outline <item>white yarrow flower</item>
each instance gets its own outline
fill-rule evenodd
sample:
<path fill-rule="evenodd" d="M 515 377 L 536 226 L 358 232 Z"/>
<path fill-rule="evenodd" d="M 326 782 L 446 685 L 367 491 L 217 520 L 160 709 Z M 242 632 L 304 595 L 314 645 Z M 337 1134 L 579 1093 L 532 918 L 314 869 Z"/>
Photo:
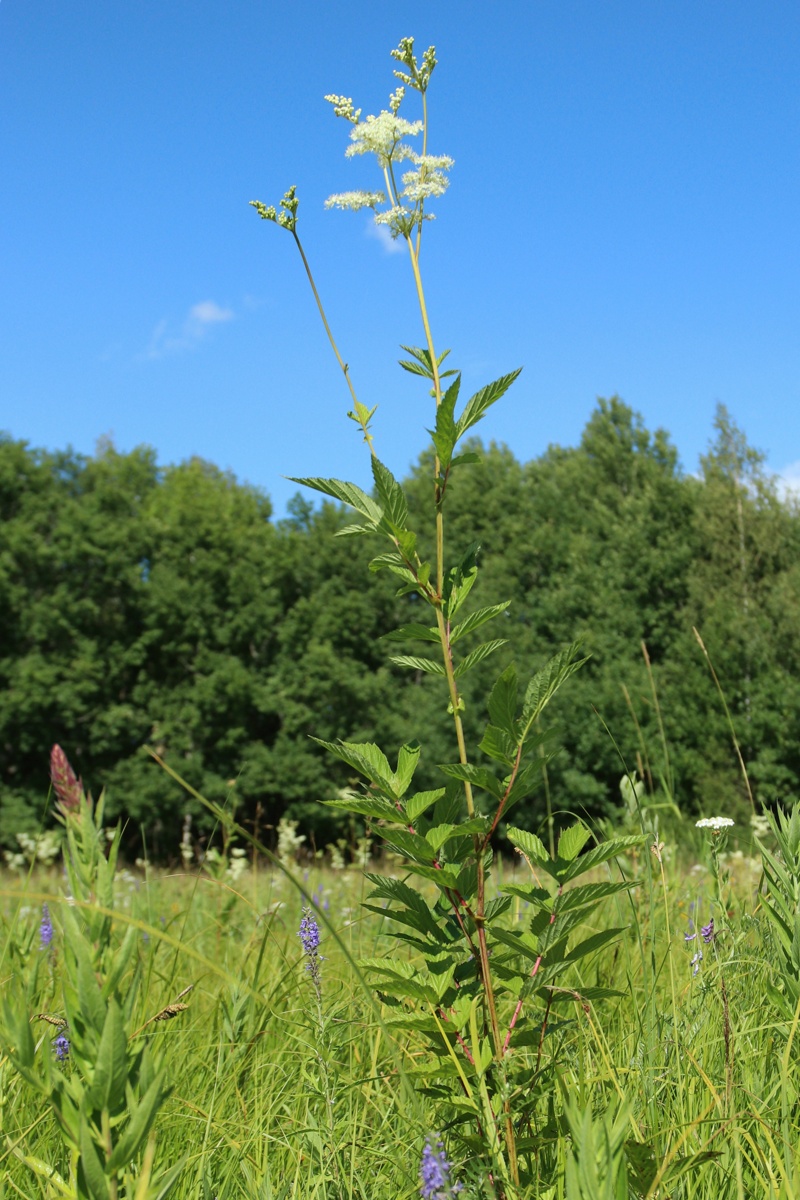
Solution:
<path fill-rule="evenodd" d="M 715 831 L 734 826 L 735 824 L 734 820 L 726 817 L 711 817 L 701 819 L 696 822 L 696 828 L 709 828 Z"/>

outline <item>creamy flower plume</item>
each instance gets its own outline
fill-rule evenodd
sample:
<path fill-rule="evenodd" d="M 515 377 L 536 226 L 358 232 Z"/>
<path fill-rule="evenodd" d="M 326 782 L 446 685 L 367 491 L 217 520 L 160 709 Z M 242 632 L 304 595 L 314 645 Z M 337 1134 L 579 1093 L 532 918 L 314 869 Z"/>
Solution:
<path fill-rule="evenodd" d="M 402 177 L 403 189 L 400 196 L 415 205 L 427 199 L 443 195 L 449 185 L 449 180 L 443 172 L 452 168 L 454 159 L 445 156 L 415 155 L 413 159 L 416 169 L 405 172 Z"/>
<path fill-rule="evenodd" d="M 337 208 L 343 210 L 356 211 L 366 208 L 376 209 L 378 205 L 386 203 L 386 197 L 384 192 L 350 191 L 343 193 L 330 195 L 325 202 L 325 209 Z"/>
<path fill-rule="evenodd" d="M 360 122 L 351 129 L 350 135 L 352 144 L 346 149 L 346 156 L 350 157 L 374 152 L 382 169 L 393 163 L 413 157 L 414 153 L 411 147 L 403 142 L 403 138 L 417 135 L 423 131 L 423 121 L 409 122 L 384 109 L 378 116 L 369 115 L 364 122 Z"/>

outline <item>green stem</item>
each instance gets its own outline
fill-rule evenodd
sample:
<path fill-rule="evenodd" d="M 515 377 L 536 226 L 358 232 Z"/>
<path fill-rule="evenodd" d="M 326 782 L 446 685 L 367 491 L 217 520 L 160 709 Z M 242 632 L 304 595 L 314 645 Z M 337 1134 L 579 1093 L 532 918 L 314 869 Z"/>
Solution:
<path fill-rule="evenodd" d="M 364 439 L 369 446 L 371 454 L 375 455 L 373 440 L 367 426 L 367 420 L 363 415 L 363 407 L 358 400 L 350 377 L 348 364 L 343 361 L 330 327 L 306 256 L 296 230 L 291 231 L 302 260 L 324 327 L 337 361 L 344 375 L 353 403 L 353 414 L 361 427 L 364 434 Z"/>
<path fill-rule="evenodd" d="M 459 695 L 454 673 L 448 625 L 441 607 L 444 589 L 444 537 L 440 482 L 441 464 L 437 453 L 434 459 L 434 495 L 436 510 L 436 563 L 439 604 L 437 608 L 437 623 L 453 715 L 460 762 L 466 765 L 468 758 L 459 707 Z M 474 841 L 477 876 L 477 901 L 475 917 L 479 946 L 482 982 L 497 1068 L 502 1071 L 504 1051 L 492 981 L 484 922 L 485 912 L 485 885 L 484 852 L 482 840 L 476 835 Z M 441 381 L 427 309 L 418 256 L 411 238 L 407 233 L 406 237 L 431 366 L 437 410 L 442 402 Z M 510 1102 L 507 1098 L 503 1103 L 505 1137 L 510 1173 L 514 1184 L 518 1186 L 519 1180 L 514 1131 Z M 475 811 L 471 784 L 465 780 L 464 788 L 468 814 L 471 818 Z"/>

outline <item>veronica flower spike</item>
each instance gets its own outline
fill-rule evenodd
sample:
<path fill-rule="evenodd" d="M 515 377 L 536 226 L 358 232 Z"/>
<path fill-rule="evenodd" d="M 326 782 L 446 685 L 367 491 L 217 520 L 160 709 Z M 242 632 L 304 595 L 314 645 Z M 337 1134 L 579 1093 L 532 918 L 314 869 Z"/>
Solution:
<path fill-rule="evenodd" d="M 320 967 L 321 957 L 318 952 L 320 941 L 320 930 L 310 908 L 304 908 L 298 932 L 307 960 L 306 969 L 311 977 L 318 999 L 321 999 L 321 976 Z"/>
<path fill-rule="evenodd" d="M 64 1061 L 69 1057 L 70 1049 L 70 1043 L 68 1038 L 62 1034 L 54 1039 L 52 1045 L 55 1056 L 58 1061 Z"/>
<path fill-rule="evenodd" d="M 43 951 L 50 948 L 52 942 L 54 931 L 47 903 L 42 905 L 42 916 L 40 926 L 40 946 Z"/>
<path fill-rule="evenodd" d="M 451 1165 L 447 1159 L 442 1141 L 434 1135 L 427 1135 L 420 1165 L 420 1194 L 424 1200 L 451 1200 L 461 1189 L 460 1183 L 450 1183 Z"/>

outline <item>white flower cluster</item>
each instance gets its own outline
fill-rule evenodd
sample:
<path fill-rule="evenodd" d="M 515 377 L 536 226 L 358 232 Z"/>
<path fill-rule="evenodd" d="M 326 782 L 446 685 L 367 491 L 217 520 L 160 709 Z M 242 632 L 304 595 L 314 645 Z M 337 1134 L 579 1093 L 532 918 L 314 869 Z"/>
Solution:
<path fill-rule="evenodd" d="M 53 829 L 32 835 L 24 832 L 16 834 L 17 841 L 21 849 L 21 853 L 8 851 L 4 851 L 4 857 L 8 866 L 13 869 L 21 869 L 32 863 L 37 862 L 45 866 L 50 866 L 60 854 L 61 846 L 61 838 L 59 832 Z"/>
<path fill-rule="evenodd" d="M 358 123 L 362 109 L 355 109 L 351 98 L 346 97 L 333 94 L 329 94 L 323 97 L 328 102 L 332 104 L 334 109 L 334 114 L 347 120 L 354 124 Z"/>
<path fill-rule="evenodd" d="M 423 220 L 434 219 L 424 209 L 426 201 L 444 195 L 449 183 L 446 173 L 454 165 L 451 157 L 419 154 L 404 140 L 424 132 L 424 121 L 408 121 L 398 116 L 407 86 L 424 93 L 436 63 L 434 47 L 429 47 L 419 65 L 413 53 L 413 39 L 405 38 L 391 55 L 408 70 L 394 72 L 402 81 L 389 98 L 389 109 L 361 120 L 361 110 L 355 108 L 350 97 L 333 94 L 324 97 L 333 107 L 335 115 L 348 121 L 352 125 L 346 157 L 374 153 L 386 180 L 388 199 L 383 192 L 354 191 L 329 196 L 325 206 L 356 211 L 363 208 L 373 208 L 375 224 L 387 226 L 393 238 L 400 236 L 408 237 L 416 226 L 420 227 Z M 409 162 L 412 168 L 402 175 L 402 188 L 397 184 L 394 169 L 400 162 Z M 286 224 L 274 210 L 258 209 L 261 217 Z M 378 211 L 378 205 L 388 205 L 383 211 Z M 289 216 L 294 219 L 297 213 L 293 209 Z"/>
<path fill-rule="evenodd" d="M 386 203 L 386 197 L 383 191 L 372 192 L 362 191 L 351 191 L 332 195 L 325 201 L 325 209 L 336 208 L 344 210 L 357 211 L 364 208 L 370 208 L 374 209 L 380 204 Z"/>
<path fill-rule="evenodd" d="M 413 155 L 413 160 L 416 169 L 403 174 L 402 179 L 404 187 L 400 194 L 402 198 L 416 204 L 426 199 L 443 195 L 449 184 L 449 180 L 443 172 L 452 169 L 453 159 L 447 156 Z"/>
<path fill-rule="evenodd" d="M 279 822 L 277 830 L 277 856 L 282 864 L 286 867 L 290 867 L 296 863 L 299 851 L 306 839 L 305 835 L 298 835 L 297 830 L 299 822 L 282 816 Z"/>
<path fill-rule="evenodd" d="M 696 822 L 696 828 L 709 828 L 715 831 L 734 826 L 735 824 L 734 820 L 726 817 L 711 817 L 701 819 Z"/>
<path fill-rule="evenodd" d="M 390 162 L 396 162 L 413 157 L 414 153 L 411 147 L 403 143 L 402 138 L 417 135 L 423 130 L 423 121 L 409 122 L 392 112 L 384 110 L 377 116 L 368 115 L 366 120 L 353 126 L 350 132 L 351 144 L 345 152 L 347 157 L 370 153 L 375 154 L 382 169 L 387 167 Z"/>

